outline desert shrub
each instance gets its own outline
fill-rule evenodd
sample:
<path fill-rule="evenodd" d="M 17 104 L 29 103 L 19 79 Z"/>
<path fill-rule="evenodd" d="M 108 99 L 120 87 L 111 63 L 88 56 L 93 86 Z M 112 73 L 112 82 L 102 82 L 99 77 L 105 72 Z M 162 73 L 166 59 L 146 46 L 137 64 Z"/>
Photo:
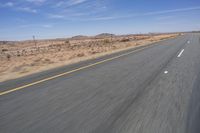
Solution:
<path fill-rule="evenodd" d="M 49 62 L 52 60 L 46 58 L 45 60 L 44 58 L 44 61 Z"/>
<path fill-rule="evenodd" d="M 4 49 L 6 48 L 2 49 L 2 52 L 4 52 L 8 51 L 8 49 Z"/>
<path fill-rule="evenodd" d="M 70 43 L 68 39 L 67 41 L 66 39 L 65 44 L 69 44 Z"/>
<path fill-rule="evenodd" d="M 17 55 L 18 57 L 21 56 L 21 55 L 19 51 L 17 51 Z"/>
<path fill-rule="evenodd" d="M 92 51 L 89 53 L 94 54 L 101 53 L 98 51 Z"/>
<path fill-rule="evenodd" d="M 8 54 L 6 55 L 8 62 L 10 60 L 11 56 L 12 55 Z"/>
<path fill-rule="evenodd" d="M 78 55 L 77 53 L 77 57 L 82 57 L 86 54 L 83 53 L 79 53 Z"/>
<path fill-rule="evenodd" d="M 129 42 L 131 40 L 128 38 L 124 38 L 120 41 L 123 42 Z"/>
<path fill-rule="evenodd" d="M 34 60 L 34 62 L 40 62 L 41 60 L 41 58 Z"/>
<path fill-rule="evenodd" d="M 110 40 L 108 39 L 104 39 L 103 41 L 106 45 L 106 43 L 110 43 Z"/>
<path fill-rule="evenodd" d="M 61 47 L 58 47 L 57 50 L 60 51 L 61 51 Z"/>
<path fill-rule="evenodd" d="M 43 59 L 45 60 L 42 62 L 50 64 L 54 62 L 50 60 L 52 59 L 45 58 L 47 59 Z"/>

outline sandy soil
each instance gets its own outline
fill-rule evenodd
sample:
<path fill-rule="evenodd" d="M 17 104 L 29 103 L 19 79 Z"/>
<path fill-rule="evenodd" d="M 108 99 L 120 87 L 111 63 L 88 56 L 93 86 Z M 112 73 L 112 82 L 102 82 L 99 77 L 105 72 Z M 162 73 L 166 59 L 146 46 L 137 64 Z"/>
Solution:
<path fill-rule="evenodd" d="M 151 35 L 133 36 L 135 35 L 129 36 L 117 36 L 110 38 L 111 37 L 105 38 L 93 38 L 65 40 L 43 40 L 34 42 L 32 41 L 15 42 L 14 44 L 0 44 L 0 82 L 24 76 L 38 72 L 50 69 L 57 67 L 74 63 L 81 61 L 99 57 L 100 56 L 108 54 L 131 48 L 149 44 L 155 42 L 165 39 L 172 38 L 178 36 L 178 34 L 164 34 L 162 35 Z"/>

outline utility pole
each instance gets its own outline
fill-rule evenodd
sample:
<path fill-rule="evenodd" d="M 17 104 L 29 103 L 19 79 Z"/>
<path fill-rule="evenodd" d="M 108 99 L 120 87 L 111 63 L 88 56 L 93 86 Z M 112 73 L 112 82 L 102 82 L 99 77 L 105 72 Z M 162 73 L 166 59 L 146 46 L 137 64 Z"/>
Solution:
<path fill-rule="evenodd" d="M 33 34 L 33 41 L 35 45 L 35 48 L 37 48 L 36 39 L 35 41 L 35 36 Z"/>

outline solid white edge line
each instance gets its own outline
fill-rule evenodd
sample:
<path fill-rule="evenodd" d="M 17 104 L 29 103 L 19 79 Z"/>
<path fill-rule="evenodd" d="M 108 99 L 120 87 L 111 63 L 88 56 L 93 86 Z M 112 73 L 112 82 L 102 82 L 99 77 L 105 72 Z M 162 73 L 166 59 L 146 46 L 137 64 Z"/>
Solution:
<path fill-rule="evenodd" d="M 177 57 L 181 57 L 181 56 L 184 51 L 184 49 L 182 49 L 180 53 L 179 53 Z"/>

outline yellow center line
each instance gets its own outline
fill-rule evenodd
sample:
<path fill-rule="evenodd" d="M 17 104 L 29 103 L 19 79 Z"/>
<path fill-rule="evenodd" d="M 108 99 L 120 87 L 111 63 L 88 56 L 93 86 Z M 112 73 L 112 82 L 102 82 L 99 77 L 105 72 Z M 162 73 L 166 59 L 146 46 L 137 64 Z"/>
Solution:
<path fill-rule="evenodd" d="M 82 67 L 69 71 L 63 73 L 50 77 L 40 80 L 37 81 L 29 84 L 25 85 L 15 88 L 0 92 L 0 96 L 11 93 L 12 92 L 14 92 L 28 87 L 41 83 L 57 78 L 63 76 L 79 71 L 90 67 L 95 66 L 99 64 L 100 64 L 116 59 L 121 57 L 126 56 L 135 52 L 137 52 L 147 48 L 151 46 L 153 45 L 150 45 L 150 46 L 146 46 L 142 48 L 134 50 L 130 52 L 126 53 L 110 58 L 104 60 L 88 65 Z M 154 46 L 157 45 L 159 44 L 154 44 Z"/>

